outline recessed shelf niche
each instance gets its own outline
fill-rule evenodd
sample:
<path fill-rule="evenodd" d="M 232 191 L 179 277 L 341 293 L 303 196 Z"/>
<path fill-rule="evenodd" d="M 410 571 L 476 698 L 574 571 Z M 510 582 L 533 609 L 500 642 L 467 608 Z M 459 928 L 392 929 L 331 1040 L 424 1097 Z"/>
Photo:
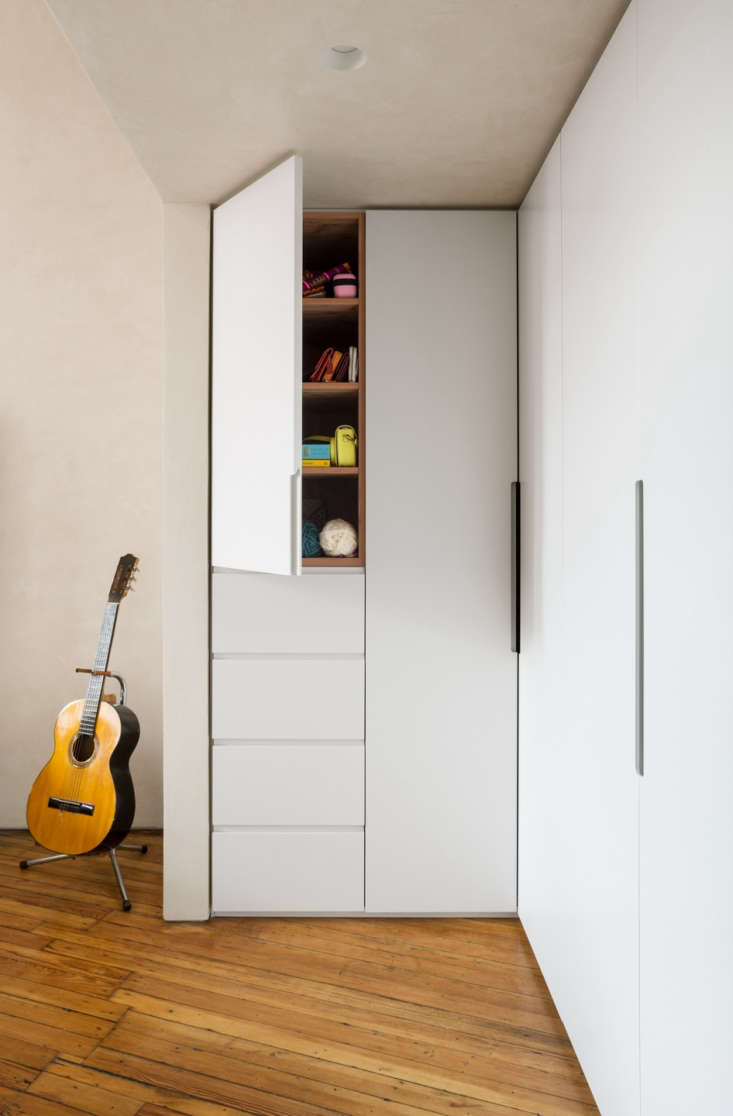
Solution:
<path fill-rule="evenodd" d="M 315 435 L 332 435 L 338 425 L 351 425 L 358 431 L 357 467 L 302 467 L 303 522 L 311 518 L 320 526 L 325 519 L 342 518 L 354 524 L 358 531 L 359 546 L 357 555 L 349 558 L 316 557 L 303 559 L 303 566 L 332 567 L 365 566 L 365 413 L 364 400 L 365 350 L 364 286 L 365 270 L 364 247 L 364 214 L 357 212 L 305 212 L 303 216 L 303 268 L 313 271 L 326 270 L 348 262 L 357 277 L 358 298 L 346 298 L 309 296 L 303 298 L 303 350 L 302 423 L 303 439 Z M 320 356 L 328 346 L 345 352 L 353 344 L 358 352 L 358 382 L 310 382 L 309 378 Z"/>

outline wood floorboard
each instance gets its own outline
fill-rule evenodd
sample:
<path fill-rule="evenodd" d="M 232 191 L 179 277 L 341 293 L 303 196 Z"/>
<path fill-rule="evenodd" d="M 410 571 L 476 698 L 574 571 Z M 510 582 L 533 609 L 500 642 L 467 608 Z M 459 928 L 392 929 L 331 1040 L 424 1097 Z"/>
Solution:
<path fill-rule="evenodd" d="M 427 1116 L 591 1116 L 598 1112 L 519 922 L 513 919 L 221 919 L 206 923 L 164 923 L 161 918 L 162 840 L 157 833 L 140 837 L 151 847 L 147 858 L 131 852 L 119 855 L 134 910 L 123 914 L 107 858 L 79 858 L 20 872 L 17 861 L 42 854 L 24 832 L 0 832 L 0 1116 L 236 1116 Z"/>
<path fill-rule="evenodd" d="M 23 1091 L 30 1085 L 36 1075 L 26 1066 L 3 1059 L 0 1060 L 0 1086 L 18 1091 Z"/>
<path fill-rule="evenodd" d="M 429 972 L 409 973 L 395 965 L 386 970 L 382 965 L 344 962 L 303 951 L 260 949 L 253 943 L 249 946 L 247 958 L 250 979 L 259 982 L 268 979 L 262 975 L 273 971 L 287 974 L 299 981 L 317 981 L 334 989 L 365 993 L 383 1000 L 393 1000 L 410 1005 L 431 1006 L 440 1011 L 447 1009 L 476 1017 L 524 1026 L 551 1034 L 563 1034 L 559 1021 L 545 998 L 468 984 L 464 981 L 445 979 Z M 141 947 L 109 941 L 98 947 L 109 952 L 110 959 L 127 967 L 133 966 Z M 52 952 L 60 951 L 67 956 L 83 956 L 88 950 L 87 945 L 56 938 L 47 948 Z M 195 956 L 179 956 L 177 961 L 190 971 L 197 963 Z M 160 949 L 157 954 L 162 965 L 171 957 L 170 952 Z M 155 958 L 155 944 L 146 947 Z M 99 952 L 89 954 L 96 960 L 100 960 Z"/>
<path fill-rule="evenodd" d="M 319 932 L 318 928 L 302 926 L 298 920 L 268 920 L 260 927 L 248 925 L 244 930 L 254 945 L 259 942 L 261 949 L 300 950 L 346 961 L 364 961 L 388 970 L 398 967 L 402 972 L 425 973 L 454 979 L 494 989 L 537 996 L 546 1002 L 547 990 L 537 967 L 520 966 L 506 960 L 483 957 L 466 958 L 435 950 L 429 946 L 415 946 L 408 942 L 402 949 L 387 949 L 370 943 L 368 938 L 330 932 Z M 155 941 L 163 941 L 154 927 L 112 922 L 108 916 L 109 931 L 102 927 L 97 930 L 123 936 L 126 940 L 145 941 L 155 934 Z M 182 936 L 173 940 L 169 935 L 167 942 L 174 940 L 177 951 L 201 954 L 201 939 Z M 219 936 L 220 946 L 242 957 L 242 929 L 236 936 L 229 939 Z M 54 937 L 58 935 L 54 927 L 43 923 L 36 931 Z"/>

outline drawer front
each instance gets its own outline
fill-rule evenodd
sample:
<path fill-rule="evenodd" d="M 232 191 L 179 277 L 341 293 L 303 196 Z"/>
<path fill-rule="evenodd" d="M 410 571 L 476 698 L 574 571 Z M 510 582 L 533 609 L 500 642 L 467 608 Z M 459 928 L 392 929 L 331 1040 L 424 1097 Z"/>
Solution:
<path fill-rule="evenodd" d="M 214 653 L 364 653 L 364 574 L 319 574 L 296 577 L 282 577 L 260 574 L 214 573 L 212 579 L 212 649 Z"/>
<path fill-rule="evenodd" d="M 363 831 L 357 830 L 244 830 L 238 831 L 214 832 L 212 838 L 212 906 L 215 914 L 258 912 L 353 912 L 363 910 Z"/>
<path fill-rule="evenodd" d="M 214 746 L 212 780 L 212 818 L 214 826 L 329 825 L 364 825 L 364 744 L 269 744 L 231 744 Z"/>
<path fill-rule="evenodd" d="M 215 740 L 364 740 L 364 662 L 362 658 L 294 659 L 273 657 L 258 659 L 214 659 L 212 673 L 212 734 Z"/>

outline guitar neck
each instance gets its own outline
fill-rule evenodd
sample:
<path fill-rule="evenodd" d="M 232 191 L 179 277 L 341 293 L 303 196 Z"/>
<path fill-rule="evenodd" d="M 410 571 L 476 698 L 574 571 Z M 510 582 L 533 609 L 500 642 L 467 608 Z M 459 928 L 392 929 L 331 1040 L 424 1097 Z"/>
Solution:
<path fill-rule="evenodd" d="M 96 654 L 93 665 L 93 670 L 98 671 L 107 670 L 119 605 L 117 601 L 106 603 Z M 90 736 L 94 735 L 104 683 L 104 676 L 100 674 L 91 674 L 80 725 L 80 732 Z"/>

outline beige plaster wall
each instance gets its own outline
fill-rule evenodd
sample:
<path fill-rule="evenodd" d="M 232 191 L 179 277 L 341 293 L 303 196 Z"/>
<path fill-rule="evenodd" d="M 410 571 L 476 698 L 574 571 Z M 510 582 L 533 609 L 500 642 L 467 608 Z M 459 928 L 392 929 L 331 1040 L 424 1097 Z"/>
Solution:
<path fill-rule="evenodd" d="M 132 765 L 138 800 L 136 825 L 162 824 L 161 717 L 161 616 L 160 593 L 162 392 L 163 376 L 162 203 L 41 0 L 4 0 L 0 8 L 0 200 L 0 610 L 2 637 L 0 644 L 0 826 L 24 826 L 26 797 L 34 776 L 50 754 L 51 732 L 58 709 L 86 689 L 73 667 L 91 663 L 102 612 L 118 556 L 132 550 L 142 559 L 137 591 L 122 603 L 111 666 L 127 676 L 130 704 L 141 719 L 142 737 Z"/>

